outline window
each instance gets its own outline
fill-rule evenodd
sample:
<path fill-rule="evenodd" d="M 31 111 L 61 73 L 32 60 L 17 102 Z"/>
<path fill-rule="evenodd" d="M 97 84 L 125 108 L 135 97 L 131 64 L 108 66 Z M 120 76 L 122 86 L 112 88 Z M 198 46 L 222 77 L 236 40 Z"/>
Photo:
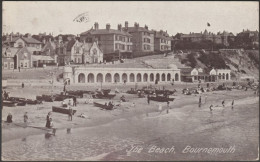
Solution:
<path fill-rule="evenodd" d="M 23 47 L 23 43 L 22 42 L 18 42 L 18 47 Z"/>
<path fill-rule="evenodd" d="M 122 50 L 125 50 L 125 45 L 122 45 Z"/>
<path fill-rule="evenodd" d="M 24 53 L 24 59 L 27 59 L 28 55 L 27 53 Z"/>
<path fill-rule="evenodd" d="M 163 50 L 163 45 L 161 45 L 161 50 Z"/>
<path fill-rule="evenodd" d="M 4 68 L 7 69 L 8 67 L 8 63 L 6 62 L 4 62 Z"/>
<path fill-rule="evenodd" d="M 78 59 L 78 63 L 81 63 L 81 59 L 79 57 Z"/>
<path fill-rule="evenodd" d="M 21 62 L 20 65 L 21 68 L 23 68 L 23 62 Z"/>
<path fill-rule="evenodd" d="M 77 53 L 78 54 L 80 49 L 78 48 L 80 47 L 75 47 L 75 53 Z"/>
<path fill-rule="evenodd" d="M 27 67 L 27 62 L 25 62 L 24 67 Z"/>

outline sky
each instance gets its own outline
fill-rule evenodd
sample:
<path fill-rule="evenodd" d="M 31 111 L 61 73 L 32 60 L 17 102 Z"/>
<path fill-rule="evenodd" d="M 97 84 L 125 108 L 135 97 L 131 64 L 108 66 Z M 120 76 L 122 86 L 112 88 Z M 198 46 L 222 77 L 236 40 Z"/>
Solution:
<path fill-rule="evenodd" d="M 95 22 L 99 22 L 99 27 L 104 29 L 107 23 L 110 23 L 112 29 L 117 29 L 117 25 L 121 23 L 123 27 L 127 20 L 130 26 L 133 26 L 135 22 L 139 23 L 139 26 L 147 25 L 149 29 L 160 30 L 167 31 L 170 35 L 174 35 L 178 33 L 200 32 L 206 29 L 215 33 L 219 31 L 228 31 L 236 34 L 240 32 L 244 29 L 248 29 L 254 31 L 259 29 L 259 6 L 258 2 L 243 1 L 235 2 L 236 1 L 222 2 L 218 1 L 210 2 L 203 1 L 197 2 L 190 1 L 185 2 L 177 1 L 150 1 L 152 2 L 145 1 L 141 2 L 133 1 L 127 1 L 123 2 L 113 1 L 110 2 L 106 1 L 102 2 L 98 1 L 84 2 L 78 1 L 74 2 L 66 1 L 62 2 L 54 1 L 40 1 L 36 2 L 30 1 L 25 2 L 11 1 L 3 1 L 3 28 L 3 33 L 18 32 L 23 34 L 27 33 L 36 34 L 45 32 L 48 34 L 53 32 L 53 35 L 64 34 L 79 34 L 92 28 Z M 73 21 L 76 17 L 83 13 L 88 13 L 89 20 L 86 22 L 77 22 Z M 206 26 L 208 21 L 210 23 L 210 27 Z"/>

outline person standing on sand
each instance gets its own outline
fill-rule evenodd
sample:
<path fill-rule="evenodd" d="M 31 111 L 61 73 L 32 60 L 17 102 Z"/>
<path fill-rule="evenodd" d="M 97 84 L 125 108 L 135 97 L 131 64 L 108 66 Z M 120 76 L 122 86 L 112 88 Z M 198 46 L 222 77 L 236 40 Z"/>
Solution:
<path fill-rule="evenodd" d="M 161 115 L 162 109 L 162 105 L 160 103 L 158 109 Z"/>
<path fill-rule="evenodd" d="M 28 119 L 27 111 L 26 113 L 25 111 L 24 118 L 24 123 L 27 123 Z"/>
<path fill-rule="evenodd" d="M 77 102 L 77 101 L 76 97 L 73 97 L 73 106 L 76 106 Z"/>
<path fill-rule="evenodd" d="M 169 101 L 167 101 L 167 111 L 166 111 L 168 115 L 169 111 Z"/>
<path fill-rule="evenodd" d="M 69 109 L 69 115 L 68 113 L 69 117 L 69 121 L 72 121 L 73 111 L 73 110 L 70 106 Z"/>
<path fill-rule="evenodd" d="M 8 113 L 7 120 L 8 123 L 12 123 L 12 114 L 10 113 Z"/>
<path fill-rule="evenodd" d="M 222 106 L 225 107 L 225 100 L 222 101 Z"/>
<path fill-rule="evenodd" d="M 49 128 L 50 128 L 51 125 L 50 120 L 51 116 L 51 112 L 49 112 L 46 118 L 46 127 Z"/>
<path fill-rule="evenodd" d="M 147 102 L 149 106 L 150 103 L 150 95 L 148 93 L 147 98 Z"/>
<path fill-rule="evenodd" d="M 232 111 L 233 109 L 234 103 L 234 99 L 231 104 L 232 106 Z"/>
<path fill-rule="evenodd" d="M 201 95 L 199 98 L 199 107 L 201 107 Z"/>
<path fill-rule="evenodd" d="M 211 106 L 209 107 L 210 111 L 214 110 L 212 109 L 213 105 L 209 105 Z"/>

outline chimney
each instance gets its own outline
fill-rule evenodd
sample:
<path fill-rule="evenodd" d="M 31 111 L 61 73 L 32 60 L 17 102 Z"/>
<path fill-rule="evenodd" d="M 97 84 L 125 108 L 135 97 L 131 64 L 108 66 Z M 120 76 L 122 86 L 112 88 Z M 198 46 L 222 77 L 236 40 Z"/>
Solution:
<path fill-rule="evenodd" d="M 134 26 L 137 28 L 139 27 L 139 24 L 135 22 Z"/>
<path fill-rule="evenodd" d="M 145 24 L 145 29 L 148 30 L 148 26 L 146 25 Z"/>
<path fill-rule="evenodd" d="M 110 24 L 108 24 L 110 23 L 106 24 L 106 28 L 109 32 L 110 28 Z"/>
<path fill-rule="evenodd" d="M 125 28 L 128 29 L 128 21 L 125 21 Z"/>
<path fill-rule="evenodd" d="M 118 30 L 121 31 L 122 31 L 122 25 L 120 24 L 118 24 Z"/>
<path fill-rule="evenodd" d="M 99 24 L 96 22 L 95 21 L 94 28 L 96 30 L 100 29 L 99 28 Z"/>

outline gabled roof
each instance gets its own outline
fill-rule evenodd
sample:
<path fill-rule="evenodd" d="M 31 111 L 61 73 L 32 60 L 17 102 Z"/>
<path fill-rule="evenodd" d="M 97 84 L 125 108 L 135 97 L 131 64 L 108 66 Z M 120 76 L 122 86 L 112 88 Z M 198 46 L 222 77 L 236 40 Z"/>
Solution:
<path fill-rule="evenodd" d="M 21 49 L 19 48 L 12 47 L 8 47 L 6 48 L 2 48 L 2 56 L 5 57 L 7 57 L 7 56 L 5 56 L 5 53 L 9 51 L 11 52 L 11 56 L 9 56 L 10 57 L 14 57 L 16 53 Z"/>
<path fill-rule="evenodd" d="M 43 44 L 41 42 L 31 37 L 26 38 L 28 37 L 21 37 L 21 39 L 23 39 L 26 43 L 35 44 Z"/>
<path fill-rule="evenodd" d="M 102 51 L 96 42 L 92 42 L 94 43 L 86 43 L 82 44 L 82 48 L 87 51 L 91 51 L 90 50 L 94 44 L 95 43 L 96 43 L 98 48 L 102 53 Z"/>
<path fill-rule="evenodd" d="M 74 39 L 73 39 L 68 42 L 67 43 L 66 50 L 69 51 L 70 51 L 74 44 L 75 44 L 76 40 Z"/>
<path fill-rule="evenodd" d="M 104 29 L 100 29 L 94 30 L 96 29 L 91 29 L 87 31 L 80 34 L 81 35 L 85 35 L 89 34 L 94 35 L 100 35 L 111 34 L 115 34 L 129 36 L 133 36 L 127 32 L 126 32 L 122 30 L 123 31 L 112 29 L 108 29 L 110 30 Z"/>
<path fill-rule="evenodd" d="M 48 41 L 42 49 L 42 52 L 44 52 L 48 50 L 49 48 L 51 51 L 55 50 L 56 46 L 54 42 L 50 42 Z"/>

